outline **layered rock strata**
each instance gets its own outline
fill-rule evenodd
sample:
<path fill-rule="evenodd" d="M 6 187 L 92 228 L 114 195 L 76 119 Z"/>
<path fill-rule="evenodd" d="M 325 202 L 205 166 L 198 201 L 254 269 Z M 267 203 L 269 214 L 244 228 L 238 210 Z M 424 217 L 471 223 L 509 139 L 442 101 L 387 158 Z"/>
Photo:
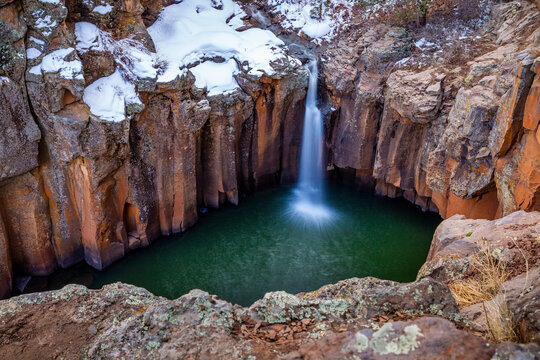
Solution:
<path fill-rule="evenodd" d="M 150 244 L 156 237 L 183 231 L 197 220 L 199 207 L 216 207 L 225 202 L 238 203 L 239 195 L 266 185 L 295 180 L 307 71 L 288 56 L 272 63 L 272 74 L 255 77 L 240 62 L 235 80 L 240 87 L 230 94 L 213 96 L 194 85 L 196 80 L 189 70 L 168 81 L 158 81 L 157 76 L 128 78 L 139 97 L 137 101 L 125 95 L 125 118 L 108 122 L 92 113 L 85 103 L 85 89 L 131 65 L 124 48 L 137 44 L 139 53 L 154 52 L 156 47 L 147 29 L 171 1 L 100 2 L 16 0 L 0 2 L 0 93 L 2 98 L 0 140 L 0 297 L 9 294 L 14 275 L 46 275 L 58 267 L 66 267 L 83 260 L 100 270 L 133 249 Z M 540 41 L 538 8 L 526 1 L 514 1 L 493 6 L 489 22 L 474 36 L 468 60 L 450 61 L 433 52 L 431 60 L 413 65 L 405 60 L 416 57 L 417 35 L 403 28 L 379 24 L 364 31 L 350 31 L 321 49 L 323 92 L 332 107 L 326 124 L 329 165 L 340 180 L 392 197 L 401 196 L 427 210 L 435 211 L 445 218 L 456 214 L 489 219 L 504 216 L 518 210 L 539 210 L 539 104 Z M 103 37 L 98 44 L 80 29 L 90 26 Z M 161 64 L 156 62 L 153 72 L 163 71 Z"/>

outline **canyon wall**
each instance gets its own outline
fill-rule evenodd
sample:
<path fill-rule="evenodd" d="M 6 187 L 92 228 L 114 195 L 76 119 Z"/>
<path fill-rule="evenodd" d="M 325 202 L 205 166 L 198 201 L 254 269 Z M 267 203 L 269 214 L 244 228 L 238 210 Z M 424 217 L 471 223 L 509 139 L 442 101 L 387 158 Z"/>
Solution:
<path fill-rule="evenodd" d="M 188 71 L 166 83 L 136 79 L 141 103 L 126 104 L 126 116 L 118 121 L 106 121 L 92 114 L 83 100 L 85 87 L 103 77 L 113 74 L 119 65 L 116 54 L 100 49 L 81 51 L 75 41 L 76 23 L 82 21 L 91 23 L 112 34 L 113 40 L 129 37 L 153 51 L 154 45 L 146 29 L 156 18 L 164 2 L 111 1 L 106 15 L 90 9 L 98 4 L 68 0 L 44 2 L 36 0 L 12 1 L 0 1 L 0 56 L 2 60 L 0 71 L 0 287 L 0 298 L 10 294 L 14 277 L 20 275 L 48 275 L 59 267 L 64 268 L 84 260 L 97 269 L 102 269 L 135 248 L 148 245 L 159 236 L 182 232 L 195 223 L 201 207 L 218 207 L 226 202 L 237 204 L 240 196 L 263 186 L 295 180 L 308 73 L 297 60 L 273 64 L 273 74 L 256 77 L 242 72 L 236 76 L 241 87 L 229 94 L 209 96 L 207 92 L 194 86 L 195 77 Z M 104 92 L 100 101 L 108 104 L 110 94 Z"/>
<path fill-rule="evenodd" d="M 189 70 L 167 81 L 134 76 L 131 80 L 141 99 L 122 99 L 122 119 L 106 120 L 93 114 L 83 98 L 88 87 L 106 77 L 114 77 L 119 68 L 134 66 L 123 48 L 136 43 L 152 53 L 156 47 L 147 29 L 170 1 L 76 1 L 0 0 L 0 234 L 0 297 L 9 296 L 15 275 L 45 275 L 83 260 L 100 270 L 135 248 L 148 245 L 157 237 L 184 231 L 196 222 L 200 207 L 217 207 L 226 202 L 237 204 L 240 196 L 263 186 L 295 180 L 308 73 L 298 61 L 288 56 L 272 63 L 272 75 L 255 76 L 243 69 L 234 76 L 240 87 L 228 95 L 213 95 L 195 86 L 195 77 Z M 344 34 L 341 38 L 317 49 L 321 58 L 321 85 L 329 107 L 326 126 L 329 167 L 340 181 L 390 197 L 401 196 L 427 210 L 438 212 L 445 218 L 455 214 L 492 219 L 520 210 L 540 210 L 540 47 L 539 12 L 535 5 L 524 0 L 495 5 L 479 36 L 458 40 L 468 44 L 467 54 L 458 48 L 454 59 L 418 52 L 418 36 L 404 28 L 382 24 Z M 108 48 L 81 43 L 78 24 L 87 23 L 108 34 Z M 114 102 L 105 91 L 100 102 Z"/>
<path fill-rule="evenodd" d="M 515 1 L 494 6 L 491 10 L 490 21 L 472 35 L 458 35 L 452 40 L 452 28 L 434 24 L 426 31 L 433 37 L 440 36 L 436 43 L 456 42 L 453 49 L 441 48 L 418 35 L 399 27 L 382 24 L 355 33 L 329 46 L 322 54 L 325 82 L 324 91 L 333 107 L 328 116 L 327 128 L 330 165 L 339 179 L 356 187 L 369 189 L 386 196 L 403 197 L 427 210 L 438 212 L 444 219 L 458 213 L 471 218 L 494 218 L 504 216 L 517 210 L 540 210 L 540 132 L 538 125 L 540 118 L 540 16 L 535 4 L 525 1 Z M 435 49 L 430 52 L 422 51 L 429 45 Z"/>

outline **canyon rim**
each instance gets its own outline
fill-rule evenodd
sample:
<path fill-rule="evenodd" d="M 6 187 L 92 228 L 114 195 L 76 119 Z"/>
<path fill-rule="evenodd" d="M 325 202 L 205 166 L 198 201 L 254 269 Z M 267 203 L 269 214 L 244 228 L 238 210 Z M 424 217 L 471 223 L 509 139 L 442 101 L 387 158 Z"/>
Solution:
<path fill-rule="evenodd" d="M 145 358 L 434 359 L 534 359 L 540 357 L 540 261 L 540 1 L 441 1 L 167 0 L 0 0 L 0 299 L 0 357 L 8 359 L 43 358 Z M 445 220 L 437 227 L 428 257 L 413 283 L 400 283 L 372 278 L 353 278 L 297 295 L 272 291 L 248 307 L 236 306 L 197 289 L 173 301 L 127 284 L 112 284 L 96 291 L 74 284 L 55 291 L 12 296 L 23 278 L 46 276 L 84 261 L 99 271 L 163 236 L 184 232 L 197 222 L 202 209 L 239 204 L 242 197 L 270 186 L 294 183 L 298 177 L 306 96 L 310 73 L 304 64 L 315 56 L 318 60 L 318 97 L 323 125 L 326 174 L 338 184 L 392 198 L 402 197 L 425 211 L 438 213 Z M 500 281 L 488 289 L 487 283 L 496 271 Z M 465 290 L 472 288 L 485 291 L 475 297 Z"/>

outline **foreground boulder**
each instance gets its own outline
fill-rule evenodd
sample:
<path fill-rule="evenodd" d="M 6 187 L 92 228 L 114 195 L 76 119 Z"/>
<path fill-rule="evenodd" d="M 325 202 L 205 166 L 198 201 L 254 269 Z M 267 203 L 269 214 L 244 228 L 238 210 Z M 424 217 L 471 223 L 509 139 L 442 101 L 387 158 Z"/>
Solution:
<path fill-rule="evenodd" d="M 477 220 L 467 219 L 461 215 L 456 215 L 442 222 L 436 230 L 427 259 L 419 272 L 418 277 L 429 276 L 442 282 L 447 283 L 467 276 L 474 275 L 475 269 L 472 265 L 473 257 L 478 256 L 481 250 L 486 249 L 512 268 L 514 276 L 525 271 L 527 262 L 529 269 L 539 266 L 540 252 L 540 212 L 532 212 L 518 211 L 503 218 L 491 221 L 487 220 Z"/>
<path fill-rule="evenodd" d="M 540 324 L 539 318 L 540 306 L 540 213 L 519 211 L 497 220 L 472 220 L 456 215 L 442 222 L 436 230 L 429 254 L 426 262 L 419 271 L 418 278 L 429 277 L 449 285 L 460 306 L 460 312 L 471 328 L 490 337 L 514 339 L 526 342 L 540 342 Z"/>
<path fill-rule="evenodd" d="M 404 359 L 460 357 L 466 359 L 489 359 L 496 354 L 520 355 L 524 359 L 532 359 L 539 354 L 540 346 L 508 344 L 494 345 L 475 335 L 459 329 L 448 319 L 456 316 L 457 308 L 447 287 L 428 278 L 409 284 L 402 284 L 370 278 L 345 280 L 334 285 L 328 285 L 312 293 L 293 295 L 282 292 L 270 293 L 247 309 L 234 305 L 197 289 L 173 301 L 155 296 L 143 289 L 119 283 L 108 285 L 100 290 L 90 290 L 80 285 L 69 285 L 60 290 L 19 296 L 0 302 L 0 352 L 7 358 L 37 359 L 42 357 L 83 358 L 184 359 L 189 358 L 236 359 L 254 358 L 261 359 L 285 358 L 290 359 L 340 359 L 355 356 L 368 359 Z"/>

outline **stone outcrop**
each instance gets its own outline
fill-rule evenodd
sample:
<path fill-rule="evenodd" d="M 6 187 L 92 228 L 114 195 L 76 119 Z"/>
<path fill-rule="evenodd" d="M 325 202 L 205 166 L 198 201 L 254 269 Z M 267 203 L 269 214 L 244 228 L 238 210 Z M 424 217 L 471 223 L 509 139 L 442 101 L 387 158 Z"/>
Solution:
<path fill-rule="evenodd" d="M 323 68 L 327 96 L 333 107 L 328 117 L 329 164 L 338 178 L 357 187 L 372 189 L 379 194 L 392 197 L 401 196 L 427 210 L 437 211 L 444 219 L 458 213 L 470 217 L 491 219 L 507 215 L 518 210 L 539 210 L 538 193 L 538 174 L 540 170 L 538 132 L 538 83 L 540 58 L 539 15 L 536 6 L 527 2 L 511 2 L 494 6 L 490 22 L 479 32 L 480 44 L 472 43 L 468 46 L 475 55 L 467 60 L 455 61 L 442 58 L 435 52 L 423 56 L 421 42 L 408 30 L 379 24 L 368 30 L 344 36 L 323 51 Z M 446 34 L 441 34 L 443 43 L 448 40 Z M 442 49 L 449 52 L 462 50 Z M 433 26 L 430 31 L 439 31 Z"/>
<path fill-rule="evenodd" d="M 473 359 L 511 358 L 534 359 L 540 354 L 540 347 L 534 343 L 522 345 L 512 343 L 492 344 L 477 336 L 461 329 L 445 317 L 455 317 L 457 308 L 448 289 L 444 285 L 428 278 L 415 283 L 401 284 L 369 278 L 346 280 L 334 285 L 328 285 L 312 293 L 293 295 L 282 292 L 269 293 L 250 307 L 244 308 L 231 304 L 199 290 L 195 290 L 173 301 L 155 296 L 143 289 L 119 283 L 105 286 L 102 290 L 90 290 L 78 285 L 70 285 L 56 291 L 18 296 L 0 302 L 0 350 L 6 357 L 40 358 L 44 353 L 54 357 L 100 359 L 105 358 L 162 359 L 208 358 L 217 359 L 344 359 L 354 357 L 369 359 L 416 359 L 421 358 L 444 359 L 452 358 Z"/>
<path fill-rule="evenodd" d="M 500 219 L 490 221 L 469 219 L 456 215 L 442 222 L 436 230 L 428 257 L 418 274 L 418 279 L 429 278 L 450 285 L 457 282 L 486 277 L 497 276 L 502 277 L 500 288 L 495 288 L 488 299 L 464 306 L 459 312 L 470 322 L 470 328 L 487 334 L 493 325 L 488 318 L 498 318 L 489 312 L 502 308 L 509 315 L 505 315 L 514 326 L 514 330 L 522 341 L 539 342 L 540 326 L 538 315 L 540 308 L 540 212 L 532 212 L 518 211 Z M 496 264 L 498 270 L 493 272 L 481 264 L 488 264 L 488 260 L 492 264 Z"/>
<path fill-rule="evenodd" d="M 426 261 L 419 272 L 419 277 L 428 276 L 445 283 L 468 276 L 473 275 L 475 270 L 471 263 L 473 258 L 477 256 L 484 248 L 489 247 L 491 251 L 496 253 L 499 259 L 513 265 L 520 264 L 522 268 L 526 261 L 532 269 L 540 258 L 540 212 L 532 212 L 518 211 L 503 218 L 491 221 L 468 219 L 461 215 L 456 215 L 442 222 L 437 229 Z"/>
<path fill-rule="evenodd" d="M 9 296 L 14 277 L 24 275 L 48 275 L 58 267 L 65 268 L 83 260 L 98 269 L 102 269 L 132 250 L 149 244 L 158 237 L 184 231 L 196 222 L 200 208 L 218 207 L 226 202 L 237 204 L 240 196 L 261 187 L 295 180 L 308 73 L 299 62 L 291 60 L 272 64 L 274 73 L 258 77 L 240 72 L 236 78 L 241 87 L 230 94 L 209 96 L 207 92 L 194 86 L 195 77 L 188 71 L 166 83 L 157 83 L 156 78 L 135 79 L 141 102 L 127 105 L 125 118 L 120 121 L 106 121 L 92 114 L 83 100 L 84 89 L 99 79 L 112 74 L 120 64 L 116 53 L 103 47 L 85 51 L 77 48 L 75 23 L 83 21 L 91 23 L 110 34 L 109 43 L 129 38 L 148 51 L 154 51 L 154 44 L 146 29 L 169 2 L 111 1 L 106 4 L 110 11 L 104 14 L 93 11 L 98 2 L 19 0 L 0 4 L 0 55 L 3 60 L 0 75 L 0 193 L 0 297 Z"/>

